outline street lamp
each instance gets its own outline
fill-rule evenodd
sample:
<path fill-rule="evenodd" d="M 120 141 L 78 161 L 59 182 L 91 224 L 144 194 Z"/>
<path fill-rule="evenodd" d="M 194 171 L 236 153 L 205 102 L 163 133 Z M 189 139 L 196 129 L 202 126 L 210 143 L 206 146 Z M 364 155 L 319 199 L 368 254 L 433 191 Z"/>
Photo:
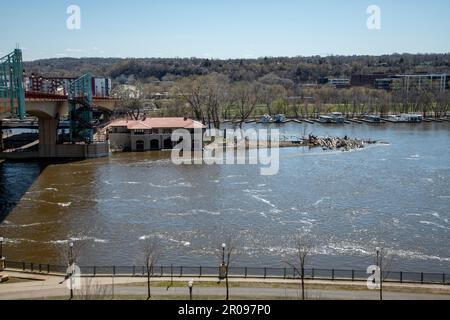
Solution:
<path fill-rule="evenodd" d="M 3 258 L 3 250 L 2 246 L 3 248 L 3 244 L 4 238 L 3 237 L 0 237 L 0 259 Z"/>
<path fill-rule="evenodd" d="M 379 260 L 380 248 L 378 247 L 376 247 L 376 263 L 377 267 L 381 267 L 379 265 Z"/>
<path fill-rule="evenodd" d="M 193 291 L 192 293 L 193 290 L 194 280 L 190 280 L 188 283 L 189 293 L 190 299 L 192 302 L 192 295 Z"/>
<path fill-rule="evenodd" d="M 222 245 L 222 265 L 225 265 L 225 251 L 226 245 L 224 242 Z"/>
<path fill-rule="evenodd" d="M 72 265 L 73 263 L 73 246 L 74 246 L 73 242 L 70 242 L 69 245 L 69 265 Z"/>
<path fill-rule="evenodd" d="M 381 249 L 378 247 L 376 247 L 376 257 L 377 255 L 376 262 L 379 274 L 379 280 L 378 278 L 379 284 L 379 288 L 380 300 L 383 300 L 383 294 L 382 290 L 383 280 L 383 276 L 382 272 L 383 272 L 380 259 L 380 253 Z"/>
<path fill-rule="evenodd" d="M 72 280 L 73 272 L 73 246 L 74 246 L 73 242 L 70 242 L 69 245 L 69 272 L 70 290 L 70 299 L 72 300 L 74 296 L 73 293 L 73 282 L 72 284 L 73 278 Z"/>

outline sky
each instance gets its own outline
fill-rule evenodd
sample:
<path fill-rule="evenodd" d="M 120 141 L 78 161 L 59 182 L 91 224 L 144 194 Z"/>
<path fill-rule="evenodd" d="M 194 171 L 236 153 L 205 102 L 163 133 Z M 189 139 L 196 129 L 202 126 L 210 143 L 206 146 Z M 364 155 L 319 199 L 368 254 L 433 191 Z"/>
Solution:
<path fill-rule="evenodd" d="M 0 21 L 0 57 L 10 52 L 18 45 L 22 48 L 25 60 L 60 57 L 190 57 L 227 59 L 232 58 L 254 58 L 268 56 L 355 55 L 375 55 L 397 53 L 450 53 L 450 0 L 309 0 L 127 0 L 42 0 L 38 1 L 22 0 L 0 0 L 2 11 Z M 380 29 L 368 29 L 367 20 L 373 16 L 366 11 L 371 4 L 380 8 Z M 80 7 L 80 29 L 67 29 L 67 20 L 74 21 L 72 15 L 67 13 L 67 9 L 71 4 Z"/>

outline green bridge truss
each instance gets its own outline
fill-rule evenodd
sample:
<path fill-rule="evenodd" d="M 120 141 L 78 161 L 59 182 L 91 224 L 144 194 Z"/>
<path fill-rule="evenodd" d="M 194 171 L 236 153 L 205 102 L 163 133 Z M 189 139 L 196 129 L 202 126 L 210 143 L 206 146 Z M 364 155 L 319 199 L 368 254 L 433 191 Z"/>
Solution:
<path fill-rule="evenodd" d="M 14 117 L 25 118 L 26 114 L 24 78 L 24 71 L 22 57 L 22 51 L 17 48 L 14 52 L 0 58 L 0 114 L 8 114 Z M 93 106 L 92 75 L 86 74 L 74 81 L 69 86 L 68 98 L 69 106 L 70 134 L 70 141 L 74 143 L 81 142 L 92 143 L 94 131 L 93 124 Z"/>
<path fill-rule="evenodd" d="M 70 139 L 72 143 L 83 142 L 92 144 L 94 131 L 93 124 L 93 102 L 92 81 L 92 77 L 90 74 L 86 74 L 81 77 L 70 84 L 69 89 L 69 108 L 70 130 Z"/>
<path fill-rule="evenodd" d="M 0 113 L 9 113 L 13 116 L 23 119 L 26 115 L 25 102 L 25 92 L 23 74 L 24 71 L 22 59 L 22 53 L 20 49 L 16 49 L 14 52 L 5 56 L 0 59 Z"/>

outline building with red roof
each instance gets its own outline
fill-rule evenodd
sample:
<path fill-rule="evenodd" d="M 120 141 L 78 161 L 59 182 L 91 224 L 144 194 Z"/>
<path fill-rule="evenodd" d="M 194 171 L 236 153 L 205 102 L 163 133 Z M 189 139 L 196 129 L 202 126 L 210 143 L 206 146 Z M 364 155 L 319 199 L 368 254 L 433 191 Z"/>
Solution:
<path fill-rule="evenodd" d="M 117 120 L 112 122 L 108 127 L 109 138 L 112 150 L 127 150 L 135 152 L 157 150 L 171 150 L 174 146 L 172 139 L 172 133 L 178 129 L 187 129 L 192 135 L 192 146 L 202 146 L 204 141 L 198 141 L 194 139 L 194 131 L 199 130 L 202 134 L 206 128 L 203 124 L 197 121 L 187 118 L 167 118 L 149 118 L 138 120 Z"/>

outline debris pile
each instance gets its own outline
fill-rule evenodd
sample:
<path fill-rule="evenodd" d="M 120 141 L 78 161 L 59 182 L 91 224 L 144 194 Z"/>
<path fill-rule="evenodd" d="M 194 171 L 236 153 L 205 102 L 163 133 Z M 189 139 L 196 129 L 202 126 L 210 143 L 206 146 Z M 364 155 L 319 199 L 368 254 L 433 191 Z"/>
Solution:
<path fill-rule="evenodd" d="M 339 150 L 348 151 L 354 149 L 359 149 L 364 148 L 365 141 L 356 139 L 351 139 L 346 136 L 343 138 L 335 137 L 331 137 L 323 138 L 311 135 L 309 135 L 307 143 L 309 147 L 320 147 L 326 150 Z M 367 143 L 373 144 L 377 141 L 369 141 Z"/>

